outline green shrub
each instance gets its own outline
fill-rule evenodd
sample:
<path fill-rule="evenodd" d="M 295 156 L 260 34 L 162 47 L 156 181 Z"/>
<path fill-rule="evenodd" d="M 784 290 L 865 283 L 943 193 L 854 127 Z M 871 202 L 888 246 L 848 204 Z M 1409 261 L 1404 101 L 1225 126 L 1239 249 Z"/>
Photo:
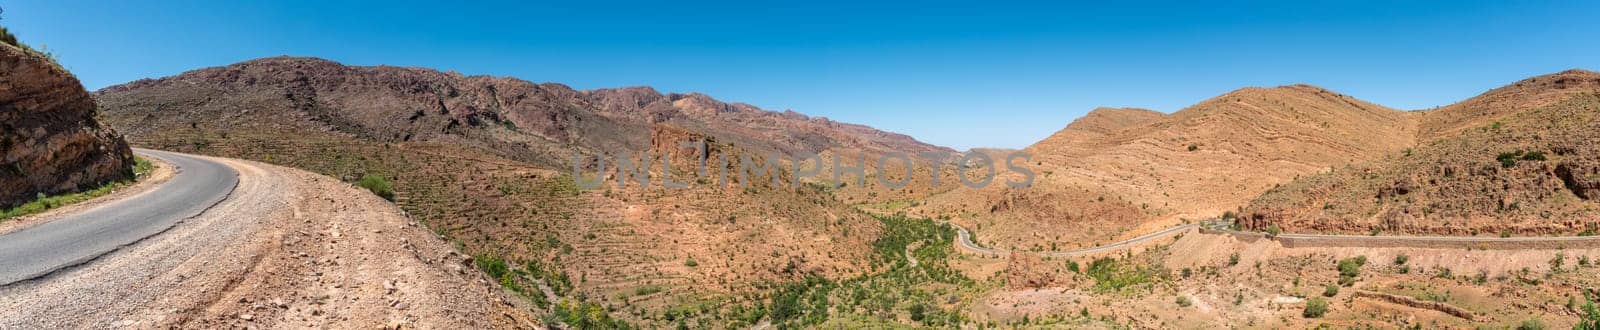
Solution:
<path fill-rule="evenodd" d="M 1313 297 L 1307 300 L 1305 308 L 1302 315 L 1307 318 L 1319 318 L 1325 315 L 1329 307 L 1329 303 L 1321 297 Z"/>
<path fill-rule="evenodd" d="M 1394 264 L 1397 265 L 1404 265 L 1408 262 L 1409 258 L 1407 255 L 1401 254 L 1402 255 L 1397 255 L 1394 259 Z"/>
<path fill-rule="evenodd" d="M 1516 165 L 1517 159 L 1523 156 L 1523 151 L 1517 151 L 1515 152 L 1504 152 L 1497 155 L 1496 159 L 1501 163 L 1503 167 L 1508 168 L 1514 167 Z"/>
<path fill-rule="evenodd" d="M 492 255 L 483 255 L 474 258 L 474 264 L 492 278 L 498 279 L 509 274 L 509 268 L 502 258 Z"/>
<path fill-rule="evenodd" d="M 662 291 L 665 289 L 659 285 L 648 285 L 636 288 L 633 293 L 634 296 L 642 296 L 657 293 Z"/>
<path fill-rule="evenodd" d="M 1531 318 L 1521 322 L 1516 329 L 1519 330 L 1542 330 L 1547 328 L 1543 321 L 1537 318 Z"/>
<path fill-rule="evenodd" d="M 1175 303 L 1181 307 L 1188 307 L 1192 305 L 1192 302 L 1188 296 L 1181 295 L 1176 298 Z"/>
<path fill-rule="evenodd" d="M 17 38 L 4 27 L 0 25 L 0 43 L 4 43 L 10 45 L 20 48 L 25 46 L 17 40 Z"/>
<path fill-rule="evenodd" d="M 394 192 L 392 183 L 383 177 L 372 174 L 365 174 L 359 181 L 357 185 L 370 191 L 376 195 L 392 202 L 394 198 Z"/>
<path fill-rule="evenodd" d="M 1578 321 L 1574 326 L 1574 330 L 1600 330 L 1600 307 L 1597 307 L 1593 301 L 1587 301 L 1582 307 L 1582 314 Z M 1585 300 L 1589 300 L 1587 293 Z"/>
<path fill-rule="evenodd" d="M 685 261 L 684 265 L 690 267 L 697 267 L 698 263 L 693 257 L 689 258 Z"/>
<path fill-rule="evenodd" d="M 1102 291 L 1118 291 L 1132 286 L 1151 282 L 1156 275 L 1156 271 L 1145 267 L 1120 263 L 1111 258 L 1097 258 L 1090 263 L 1085 273 L 1095 280 L 1095 289 Z"/>
<path fill-rule="evenodd" d="M 1339 284 L 1342 285 L 1348 286 L 1354 283 L 1355 279 L 1360 276 L 1360 269 L 1366 262 L 1366 256 L 1360 256 L 1356 257 L 1338 260 L 1337 267 L 1340 275 Z"/>
<path fill-rule="evenodd" d="M 1282 231 L 1281 227 L 1276 224 L 1271 224 L 1273 225 L 1269 225 L 1266 231 L 1268 235 L 1275 236 L 1276 236 L 1282 233 Z"/>
<path fill-rule="evenodd" d="M 1533 151 L 1522 155 L 1521 159 L 1528 161 L 1543 161 L 1547 160 L 1545 154 L 1542 152 L 1537 151 Z"/>
<path fill-rule="evenodd" d="M 1325 286 L 1325 290 L 1322 295 L 1326 297 L 1333 297 L 1337 295 L 1340 289 L 1338 285 L 1329 284 Z"/>

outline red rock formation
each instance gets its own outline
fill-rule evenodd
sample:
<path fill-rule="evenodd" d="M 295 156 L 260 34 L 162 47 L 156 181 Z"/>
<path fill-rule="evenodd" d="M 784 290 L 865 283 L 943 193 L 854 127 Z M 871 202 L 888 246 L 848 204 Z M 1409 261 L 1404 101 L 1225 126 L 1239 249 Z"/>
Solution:
<path fill-rule="evenodd" d="M 112 129 L 101 127 L 95 117 L 97 107 L 94 98 L 84 89 L 76 78 L 46 57 L 8 45 L 0 45 L 0 207 L 10 207 L 30 200 L 39 194 L 55 194 L 77 190 L 129 177 L 131 173 L 132 155 L 129 147 Z"/>

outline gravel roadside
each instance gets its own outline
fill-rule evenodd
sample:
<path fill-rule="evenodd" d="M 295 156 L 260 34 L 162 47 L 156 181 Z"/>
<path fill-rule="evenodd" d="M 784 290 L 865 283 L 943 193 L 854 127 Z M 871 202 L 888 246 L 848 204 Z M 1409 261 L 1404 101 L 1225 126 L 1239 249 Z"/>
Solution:
<path fill-rule="evenodd" d="M 0 328 L 160 328 L 283 327 L 348 328 L 401 327 L 530 328 L 538 326 L 531 314 L 512 306 L 506 292 L 466 265 L 467 258 L 438 236 L 404 216 L 398 208 L 367 192 L 330 178 L 298 170 L 246 161 L 212 158 L 240 171 L 240 186 L 219 206 L 160 235 L 48 277 L 0 287 Z"/>

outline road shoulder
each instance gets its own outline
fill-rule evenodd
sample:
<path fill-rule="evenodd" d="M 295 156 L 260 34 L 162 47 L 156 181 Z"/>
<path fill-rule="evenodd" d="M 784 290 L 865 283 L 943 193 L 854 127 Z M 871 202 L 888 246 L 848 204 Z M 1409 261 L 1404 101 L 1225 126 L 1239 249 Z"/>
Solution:
<path fill-rule="evenodd" d="M 468 265 L 469 259 L 431 231 L 412 220 L 392 204 L 347 183 L 309 172 L 248 161 L 202 157 L 225 164 L 239 172 L 240 183 L 228 198 L 207 211 L 156 236 L 105 255 L 89 263 L 41 278 L 0 288 L 0 328 L 372 328 L 377 326 L 435 328 L 533 328 L 538 322 L 526 310 L 514 307 L 509 294 Z"/>
<path fill-rule="evenodd" d="M 108 194 L 55 208 L 39 213 L 22 216 L 0 222 L 0 235 L 6 234 L 53 221 L 60 218 L 64 215 L 86 211 L 102 205 L 108 202 L 134 197 L 151 191 L 168 181 L 177 173 L 175 166 L 166 160 L 146 154 L 138 154 L 142 158 L 148 160 L 153 166 L 151 172 L 142 178 L 138 178 L 133 184 L 119 188 Z"/>

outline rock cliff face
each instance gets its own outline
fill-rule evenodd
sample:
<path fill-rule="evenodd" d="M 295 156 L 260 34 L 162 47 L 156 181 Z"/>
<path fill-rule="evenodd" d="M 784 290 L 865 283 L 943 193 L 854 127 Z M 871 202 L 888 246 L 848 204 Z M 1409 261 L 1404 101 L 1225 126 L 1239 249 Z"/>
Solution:
<path fill-rule="evenodd" d="M 111 129 L 100 126 L 95 117 L 96 102 L 75 77 L 47 58 L 9 45 L 0 45 L 0 207 L 12 207 L 32 199 L 38 194 L 57 194 L 97 185 L 131 176 L 132 155 L 129 146 Z"/>

